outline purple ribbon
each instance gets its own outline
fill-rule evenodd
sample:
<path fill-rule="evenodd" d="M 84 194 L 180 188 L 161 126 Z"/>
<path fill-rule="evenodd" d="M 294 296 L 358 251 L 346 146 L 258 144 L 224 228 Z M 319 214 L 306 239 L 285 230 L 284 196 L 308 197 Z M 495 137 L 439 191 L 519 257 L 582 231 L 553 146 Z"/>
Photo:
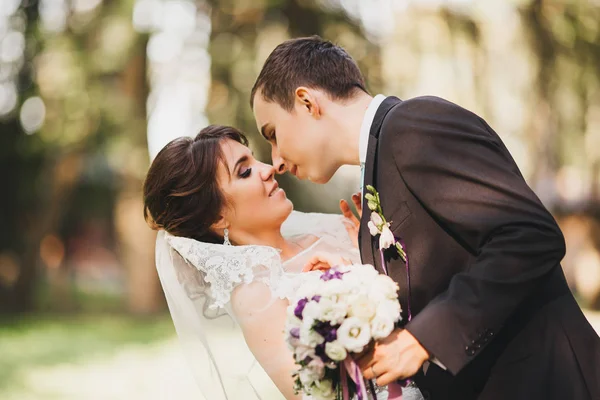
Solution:
<path fill-rule="evenodd" d="M 349 355 L 344 361 L 344 366 L 351 379 L 354 381 L 356 388 L 356 395 L 358 400 L 368 400 L 367 394 L 366 387 L 364 383 L 364 379 L 359 367 Z M 346 379 L 342 378 L 342 382 L 344 395 L 348 394 L 347 382 Z M 345 396 L 343 400 L 349 400 Z M 341 372 L 344 374 L 346 372 Z"/>

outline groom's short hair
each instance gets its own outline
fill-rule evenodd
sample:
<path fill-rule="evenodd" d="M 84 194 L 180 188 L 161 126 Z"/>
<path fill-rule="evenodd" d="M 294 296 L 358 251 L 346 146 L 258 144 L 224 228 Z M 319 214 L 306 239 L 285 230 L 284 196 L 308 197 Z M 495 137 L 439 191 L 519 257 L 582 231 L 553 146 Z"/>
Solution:
<path fill-rule="evenodd" d="M 312 36 L 288 40 L 280 44 L 274 49 L 265 62 L 251 92 L 250 104 L 252 108 L 255 96 L 259 90 L 264 99 L 269 102 L 275 102 L 288 111 L 293 110 L 295 89 L 300 86 L 322 89 L 334 100 L 343 100 L 348 99 L 355 95 L 357 91 L 367 92 L 364 79 L 356 63 L 344 49 L 318 36 Z"/>

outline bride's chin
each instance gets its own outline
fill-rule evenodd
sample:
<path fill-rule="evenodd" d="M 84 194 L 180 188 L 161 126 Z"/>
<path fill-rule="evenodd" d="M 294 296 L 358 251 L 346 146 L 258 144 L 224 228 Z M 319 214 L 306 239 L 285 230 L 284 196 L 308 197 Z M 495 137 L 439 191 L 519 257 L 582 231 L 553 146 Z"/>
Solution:
<path fill-rule="evenodd" d="M 293 203 L 288 199 L 287 198 L 283 204 L 282 204 L 281 208 L 277 207 L 277 211 L 273 210 L 274 212 L 274 217 L 282 224 L 289 217 L 293 210 Z"/>

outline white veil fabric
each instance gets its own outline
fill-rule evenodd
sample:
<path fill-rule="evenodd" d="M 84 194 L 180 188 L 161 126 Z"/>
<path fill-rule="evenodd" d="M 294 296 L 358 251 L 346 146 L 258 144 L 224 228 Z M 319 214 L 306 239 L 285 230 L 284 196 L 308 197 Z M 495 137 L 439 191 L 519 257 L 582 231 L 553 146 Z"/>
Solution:
<path fill-rule="evenodd" d="M 195 377 L 206 400 L 262 400 L 283 399 L 282 388 L 276 386 L 272 379 L 276 374 L 290 376 L 294 361 L 280 356 L 283 325 L 282 307 L 287 306 L 287 300 L 306 274 L 298 274 L 313 250 L 324 250 L 339 253 L 355 262 L 359 262 L 359 252 L 352 244 L 340 215 L 298 212 L 294 211 L 280 229 L 285 238 L 291 238 L 297 235 L 313 235 L 318 237 L 317 246 L 311 246 L 290 260 L 282 262 L 277 249 L 265 246 L 230 246 L 198 242 L 192 239 L 172 236 L 164 231 L 159 232 L 156 245 L 156 263 L 159 276 L 177 333 Z M 255 348 L 252 342 L 253 332 L 261 337 L 260 343 L 271 343 L 272 349 L 267 347 L 258 361 L 248 346 Z M 266 333 L 274 336 L 265 338 Z"/>

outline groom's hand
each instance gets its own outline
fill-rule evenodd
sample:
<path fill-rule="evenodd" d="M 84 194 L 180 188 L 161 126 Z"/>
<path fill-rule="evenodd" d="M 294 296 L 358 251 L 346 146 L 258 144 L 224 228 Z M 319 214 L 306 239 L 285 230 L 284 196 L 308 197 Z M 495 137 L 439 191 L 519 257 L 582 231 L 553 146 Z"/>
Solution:
<path fill-rule="evenodd" d="M 377 341 L 373 349 L 362 355 L 356 360 L 362 371 L 363 375 L 366 379 L 377 379 L 377 385 L 383 386 L 400 379 L 406 379 L 416 374 L 419 370 L 424 362 L 430 358 L 428 353 L 414 337 L 411 333 L 403 329 L 396 329 L 389 336 L 384 339 Z"/>

